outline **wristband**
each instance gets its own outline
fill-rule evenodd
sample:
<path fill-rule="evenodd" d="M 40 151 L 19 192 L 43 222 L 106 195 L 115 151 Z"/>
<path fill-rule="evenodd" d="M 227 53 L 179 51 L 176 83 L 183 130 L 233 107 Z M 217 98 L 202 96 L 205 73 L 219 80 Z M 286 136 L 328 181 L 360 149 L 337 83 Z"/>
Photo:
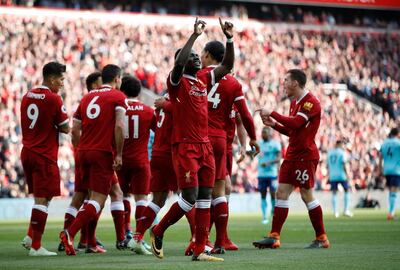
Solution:
<path fill-rule="evenodd" d="M 233 37 L 227 39 L 227 43 L 233 43 Z"/>

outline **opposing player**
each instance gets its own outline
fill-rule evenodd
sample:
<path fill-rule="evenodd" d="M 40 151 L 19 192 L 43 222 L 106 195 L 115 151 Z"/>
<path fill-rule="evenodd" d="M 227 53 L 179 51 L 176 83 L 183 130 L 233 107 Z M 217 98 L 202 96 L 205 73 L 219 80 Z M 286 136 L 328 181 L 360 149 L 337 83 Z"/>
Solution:
<path fill-rule="evenodd" d="M 337 208 L 337 193 L 339 184 L 343 187 L 344 191 L 344 215 L 348 217 L 352 217 L 353 215 L 349 209 L 350 205 L 349 180 L 349 171 L 348 164 L 345 152 L 343 148 L 343 140 L 338 140 L 334 148 L 328 151 L 327 160 L 328 169 L 329 175 L 329 182 L 331 186 L 332 196 L 332 206 L 335 217 L 339 217 L 339 212 Z"/>
<path fill-rule="evenodd" d="M 199 56 L 191 49 L 195 41 L 203 32 L 205 27 L 205 22 L 196 19 L 193 33 L 182 49 L 177 51 L 174 67 L 167 79 L 168 91 L 172 105 L 174 126 L 172 137 L 173 164 L 178 180 L 178 186 L 182 192 L 177 202 L 172 205 L 170 209 L 160 222 L 150 230 L 153 253 L 159 258 L 163 258 L 163 236 L 166 229 L 171 225 L 177 222 L 185 213 L 190 211 L 196 202 L 195 220 L 196 224 L 196 238 L 192 261 L 223 261 L 223 259 L 210 256 L 204 253 L 205 245 L 207 239 L 210 216 L 211 195 L 215 179 L 215 167 L 212 149 L 208 136 L 207 88 L 212 86 L 232 70 L 234 61 L 234 53 L 232 24 L 226 21 L 224 25 L 220 19 L 221 28 L 228 39 L 226 51 L 222 63 L 214 69 L 198 77 L 197 73 L 201 67 L 201 61 Z"/>
<path fill-rule="evenodd" d="M 119 90 L 121 83 L 121 69 L 115 65 L 106 65 L 102 71 L 102 78 L 103 84 L 99 89 L 93 90 L 83 97 L 74 115 L 74 122 L 72 132 L 72 142 L 75 147 L 79 144 L 80 171 L 83 180 L 88 182 L 88 186 L 90 193 L 89 201 L 78 213 L 76 218 L 69 228 L 60 233 L 60 238 L 64 245 L 65 249 L 67 255 L 75 255 L 75 250 L 73 244 L 74 237 L 81 228 L 93 220 L 97 218 L 111 189 L 112 179 L 115 170 L 119 170 L 122 165 L 122 153 L 124 141 L 124 123 L 126 107 L 126 96 Z"/>
<path fill-rule="evenodd" d="M 277 184 L 278 170 L 278 165 L 281 159 L 281 146 L 280 142 L 272 139 L 271 129 L 267 127 L 262 128 L 262 141 L 260 141 L 261 152 L 258 159 L 258 189 L 261 195 L 262 224 L 268 224 L 267 205 L 267 201 L 266 199 L 268 190 L 270 192 L 271 200 L 271 212 L 273 216 L 275 204 L 275 194 L 278 183 Z"/>
<path fill-rule="evenodd" d="M 21 121 L 23 148 L 21 154 L 21 159 L 28 187 L 29 193 L 33 193 L 34 198 L 29 229 L 26 237 L 22 240 L 22 245 L 29 250 L 29 256 L 52 256 L 58 254 L 49 251 L 42 246 L 41 241 L 45 228 L 48 212 L 48 206 L 52 198 L 60 195 L 60 176 L 57 161 L 58 157 L 59 133 L 69 133 L 69 120 L 61 98 L 58 94 L 59 90 L 63 87 L 64 75 L 67 67 L 57 62 L 50 62 L 44 65 L 42 72 L 43 76 L 43 84 L 32 89 L 23 96 L 21 104 Z"/>
<path fill-rule="evenodd" d="M 389 189 L 389 212 L 387 216 L 387 220 L 391 220 L 395 219 L 395 215 L 397 194 L 398 189 L 400 185 L 400 133 L 398 128 L 393 128 L 390 132 L 389 137 L 383 143 L 380 150 L 379 169 L 379 174 L 385 176 L 386 180 L 386 184 Z"/>
<path fill-rule="evenodd" d="M 147 147 L 153 118 L 154 110 L 138 100 L 141 89 L 140 81 L 134 77 L 129 75 L 122 78 L 121 91 L 123 91 L 128 98 L 127 105 L 128 105 L 125 118 L 125 140 L 123 154 L 123 164 L 121 170 L 118 171 L 118 177 L 124 196 L 125 211 L 127 215 L 125 219 L 125 228 L 129 226 L 130 220 L 130 203 L 128 199 L 129 194 L 133 194 L 136 204 L 135 217 L 137 226 L 142 217 L 143 212 L 147 205 L 147 198 L 150 187 L 150 166 Z M 130 241 L 130 243 L 136 245 L 130 246 L 137 254 L 150 255 L 152 253 L 145 248 L 142 241 Z"/>
<path fill-rule="evenodd" d="M 318 149 L 315 143 L 315 136 L 319 127 L 321 118 L 321 108 L 319 100 L 310 92 L 305 89 L 306 80 L 306 75 L 302 70 L 296 69 L 292 69 L 287 72 L 284 82 L 284 88 L 289 98 L 292 98 L 289 116 L 283 116 L 275 111 L 271 111 L 265 108 L 261 110 L 261 117 L 264 124 L 272 128 L 289 137 L 289 145 L 283 162 L 280 168 L 279 175 L 279 182 L 276 197 L 276 203 L 272 223 L 272 228 L 269 236 L 261 240 L 253 242 L 254 246 L 260 248 L 280 248 L 280 235 L 282 227 L 288 215 L 289 207 L 289 196 L 296 187 L 300 188 L 301 197 L 308 209 L 311 222 L 315 231 L 316 238 L 307 248 L 329 248 L 330 244 L 327 237 L 324 226 L 322 209 L 318 200 L 314 198 L 313 192 L 315 173 L 319 158 L 319 154 Z"/>
<path fill-rule="evenodd" d="M 211 208 L 212 218 L 215 223 L 216 233 L 216 239 L 212 253 L 221 254 L 225 253 L 225 242 L 228 217 L 228 204 L 225 195 L 227 170 L 226 165 L 227 154 L 226 143 L 227 138 L 226 131 L 226 123 L 234 104 L 241 116 L 242 122 L 249 134 L 250 138 L 250 146 L 259 152 L 259 147 L 256 138 L 254 123 L 245 101 L 241 85 L 232 75 L 226 75 L 221 80 L 211 87 L 207 88 L 208 94 L 208 134 L 213 150 L 216 170 L 215 175 L 215 183 L 212 196 L 213 199 Z M 205 73 L 209 72 L 222 62 L 225 52 L 225 47 L 220 41 L 211 41 L 206 44 L 201 55 L 201 60 L 203 68 L 197 75 L 200 76 Z"/>

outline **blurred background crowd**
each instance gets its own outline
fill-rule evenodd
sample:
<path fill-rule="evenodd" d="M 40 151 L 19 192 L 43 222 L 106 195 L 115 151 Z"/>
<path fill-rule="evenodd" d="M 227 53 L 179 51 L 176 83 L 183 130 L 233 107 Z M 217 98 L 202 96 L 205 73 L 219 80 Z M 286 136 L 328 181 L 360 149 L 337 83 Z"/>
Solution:
<path fill-rule="evenodd" d="M 321 100 L 323 111 L 322 122 L 317 138 L 317 143 L 321 152 L 321 162 L 317 173 L 318 189 L 327 190 L 326 152 L 339 138 L 348 141 L 346 147 L 350 157 L 352 182 L 355 189 L 382 188 L 384 183 L 376 175 L 375 170 L 380 143 L 386 138 L 390 128 L 397 124 L 400 111 L 400 31 L 365 31 L 361 28 L 346 31 L 339 27 L 329 30 L 309 30 L 272 26 L 265 22 L 262 27 L 252 27 L 251 23 L 239 29 L 235 39 L 236 58 L 234 72 L 243 87 L 249 107 L 252 111 L 262 106 L 267 106 L 287 115 L 289 108 L 289 103 L 281 86 L 281 81 L 287 69 L 297 67 L 305 70 L 309 79 L 307 86 Z M 21 149 L 20 102 L 24 93 L 33 86 L 41 83 L 41 70 L 44 63 L 54 59 L 67 64 L 65 86 L 61 94 L 69 114 L 72 115 L 85 90 L 84 80 L 87 75 L 109 63 L 119 64 L 127 72 L 138 77 L 144 86 L 156 94 L 162 93 L 166 86 L 165 81 L 172 66 L 174 52 L 183 45 L 192 30 L 190 26 L 181 26 L 173 23 L 133 24 L 95 20 L 29 16 L 1 15 L 0 20 L 0 166 L 0 197 L 25 197 L 26 193 L 19 155 Z M 256 160 L 249 156 L 241 165 L 235 165 L 233 179 L 234 192 L 253 192 L 257 186 Z M 59 163 L 61 175 L 63 196 L 69 196 L 73 190 L 74 177 L 73 173 L 74 163 L 70 142 L 64 138 L 61 142 L 59 153 Z M 155 0 L 146 8 L 146 1 L 136 1 L 128 7 L 113 0 L 113 10 L 143 11 L 163 13 L 176 13 L 168 4 L 163 11 L 154 7 Z M 58 7 L 110 9 L 105 1 L 55 1 Z M 196 44 L 196 49 L 199 53 L 206 42 L 213 39 L 224 40 L 220 30 L 217 26 L 210 26 Z M 285 16 L 285 20 L 320 24 L 305 19 L 307 12 L 302 11 L 301 21 L 295 16 L 298 11 L 294 9 L 293 18 Z M 236 16 L 231 8 L 206 13 L 210 15 L 220 14 Z M 396 23 L 386 19 L 376 27 L 397 28 Z M 13 1 L 18 3 L 32 5 L 38 2 L 45 6 L 48 1 Z M 261 135 L 262 122 L 255 114 L 257 133 Z M 287 137 L 274 134 L 283 146 L 287 146 Z M 244 5 L 241 17 L 252 12 Z M 333 19 L 337 23 L 341 21 L 340 16 Z M 272 7 L 271 14 L 276 14 L 276 8 Z M 281 20 L 275 15 L 271 15 L 274 20 Z M 338 84 L 350 90 L 338 88 Z"/>

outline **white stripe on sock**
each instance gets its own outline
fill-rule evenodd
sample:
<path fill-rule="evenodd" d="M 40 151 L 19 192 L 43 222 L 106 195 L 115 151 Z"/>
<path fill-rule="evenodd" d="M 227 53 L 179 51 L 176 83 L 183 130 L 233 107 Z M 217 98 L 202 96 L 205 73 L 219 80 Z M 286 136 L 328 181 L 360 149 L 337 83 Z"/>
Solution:
<path fill-rule="evenodd" d="M 140 200 L 136 202 L 136 206 L 145 206 L 146 207 L 148 203 L 147 204 L 147 200 Z"/>
<path fill-rule="evenodd" d="M 280 199 L 276 200 L 275 208 L 276 207 L 285 208 L 289 208 L 289 200 L 278 200 Z"/>
<path fill-rule="evenodd" d="M 112 211 L 125 211 L 125 209 L 124 205 L 122 201 L 114 201 L 116 202 L 111 202 L 110 209 Z"/>
<path fill-rule="evenodd" d="M 211 200 L 197 200 L 196 202 L 196 206 L 194 207 L 201 209 L 205 209 L 210 208 L 211 204 Z"/>
<path fill-rule="evenodd" d="M 66 211 L 66 213 L 67 213 L 75 217 L 77 216 L 78 211 L 75 207 L 69 206 Z"/>
<path fill-rule="evenodd" d="M 182 196 L 180 195 L 177 201 L 179 206 L 180 206 L 180 208 L 186 212 L 189 212 L 193 207 L 193 205 L 192 205 L 182 198 Z"/>
<path fill-rule="evenodd" d="M 95 207 L 97 215 L 100 211 L 101 209 L 101 208 L 98 202 L 94 200 L 89 200 L 88 203 L 89 204 L 93 205 Z"/>
<path fill-rule="evenodd" d="M 44 213 L 48 213 L 48 207 L 44 205 L 42 205 L 34 204 L 32 208 L 33 209 L 34 209 L 44 212 Z"/>
<path fill-rule="evenodd" d="M 151 201 L 148 205 L 148 207 L 152 209 L 155 213 L 156 214 L 158 214 L 159 210 L 160 212 L 160 207 L 154 203 L 152 202 Z"/>
<path fill-rule="evenodd" d="M 313 201 L 308 203 L 307 206 L 307 207 L 309 211 L 314 209 L 318 207 L 320 205 L 318 200 L 316 199 Z"/>
<path fill-rule="evenodd" d="M 227 203 L 227 198 L 224 196 L 220 197 L 218 197 L 212 200 L 212 202 L 211 202 L 213 206 L 215 206 L 221 203 Z"/>

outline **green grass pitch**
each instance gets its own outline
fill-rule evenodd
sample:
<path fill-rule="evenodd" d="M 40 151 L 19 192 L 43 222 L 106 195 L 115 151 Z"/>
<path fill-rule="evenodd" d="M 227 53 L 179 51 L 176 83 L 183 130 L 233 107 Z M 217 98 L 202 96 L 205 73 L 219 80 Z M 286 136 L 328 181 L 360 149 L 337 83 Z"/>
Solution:
<path fill-rule="evenodd" d="M 20 243 L 26 231 L 27 222 L 0 222 L 0 269 L 144 269 L 168 270 L 173 269 L 227 269 L 231 270 L 238 269 L 242 270 L 263 269 L 347 269 L 400 269 L 400 222 L 394 221 L 388 222 L 384 211 L 355 211 L 355 217 L 350 219 L 343 217 L 336 219 L 329 215 L 325 219 L 326 226 L 332 247 L 327 250 L 307 250 L 303 248 L 313 240 L 313 231 L 307 215 L 290 214 L 283 230 L 281 239 L 282 247 L 277 250 L 257 250 L 251 244 L 252 240 L 257 240 L 264 236 L 271 225 L 261 225 L 259 217 L 253 216 L 233 215 L 230 220 L 229 228 L 231 239 L 239 245 L 240 250 L 221 255 L 226 262 L 218 263 L 191 262 L 189 257 L 183 256 L 189 237 L 189 230 L 185 220 L 182 220 L 168 230 L 164 238 L 164 248 L 165 258 L 161 260 L 153 256 L 144 256 L 134 255 L 129 251 L 119 251 L 115 249 L 115 238 L 112 220 L 100 219 L 97 235 L 106 244 L 107 254 L 79 254 L 74 257 L 68 257 L 62 253 L 55 257 L 29 257 L 26 250 L 21 247 Z M 55 251 L 58 244 L 58 235 L 63 221 L 51 220 L 47 225 L 43 241 L 44 246 L 50 250 Z"/>

